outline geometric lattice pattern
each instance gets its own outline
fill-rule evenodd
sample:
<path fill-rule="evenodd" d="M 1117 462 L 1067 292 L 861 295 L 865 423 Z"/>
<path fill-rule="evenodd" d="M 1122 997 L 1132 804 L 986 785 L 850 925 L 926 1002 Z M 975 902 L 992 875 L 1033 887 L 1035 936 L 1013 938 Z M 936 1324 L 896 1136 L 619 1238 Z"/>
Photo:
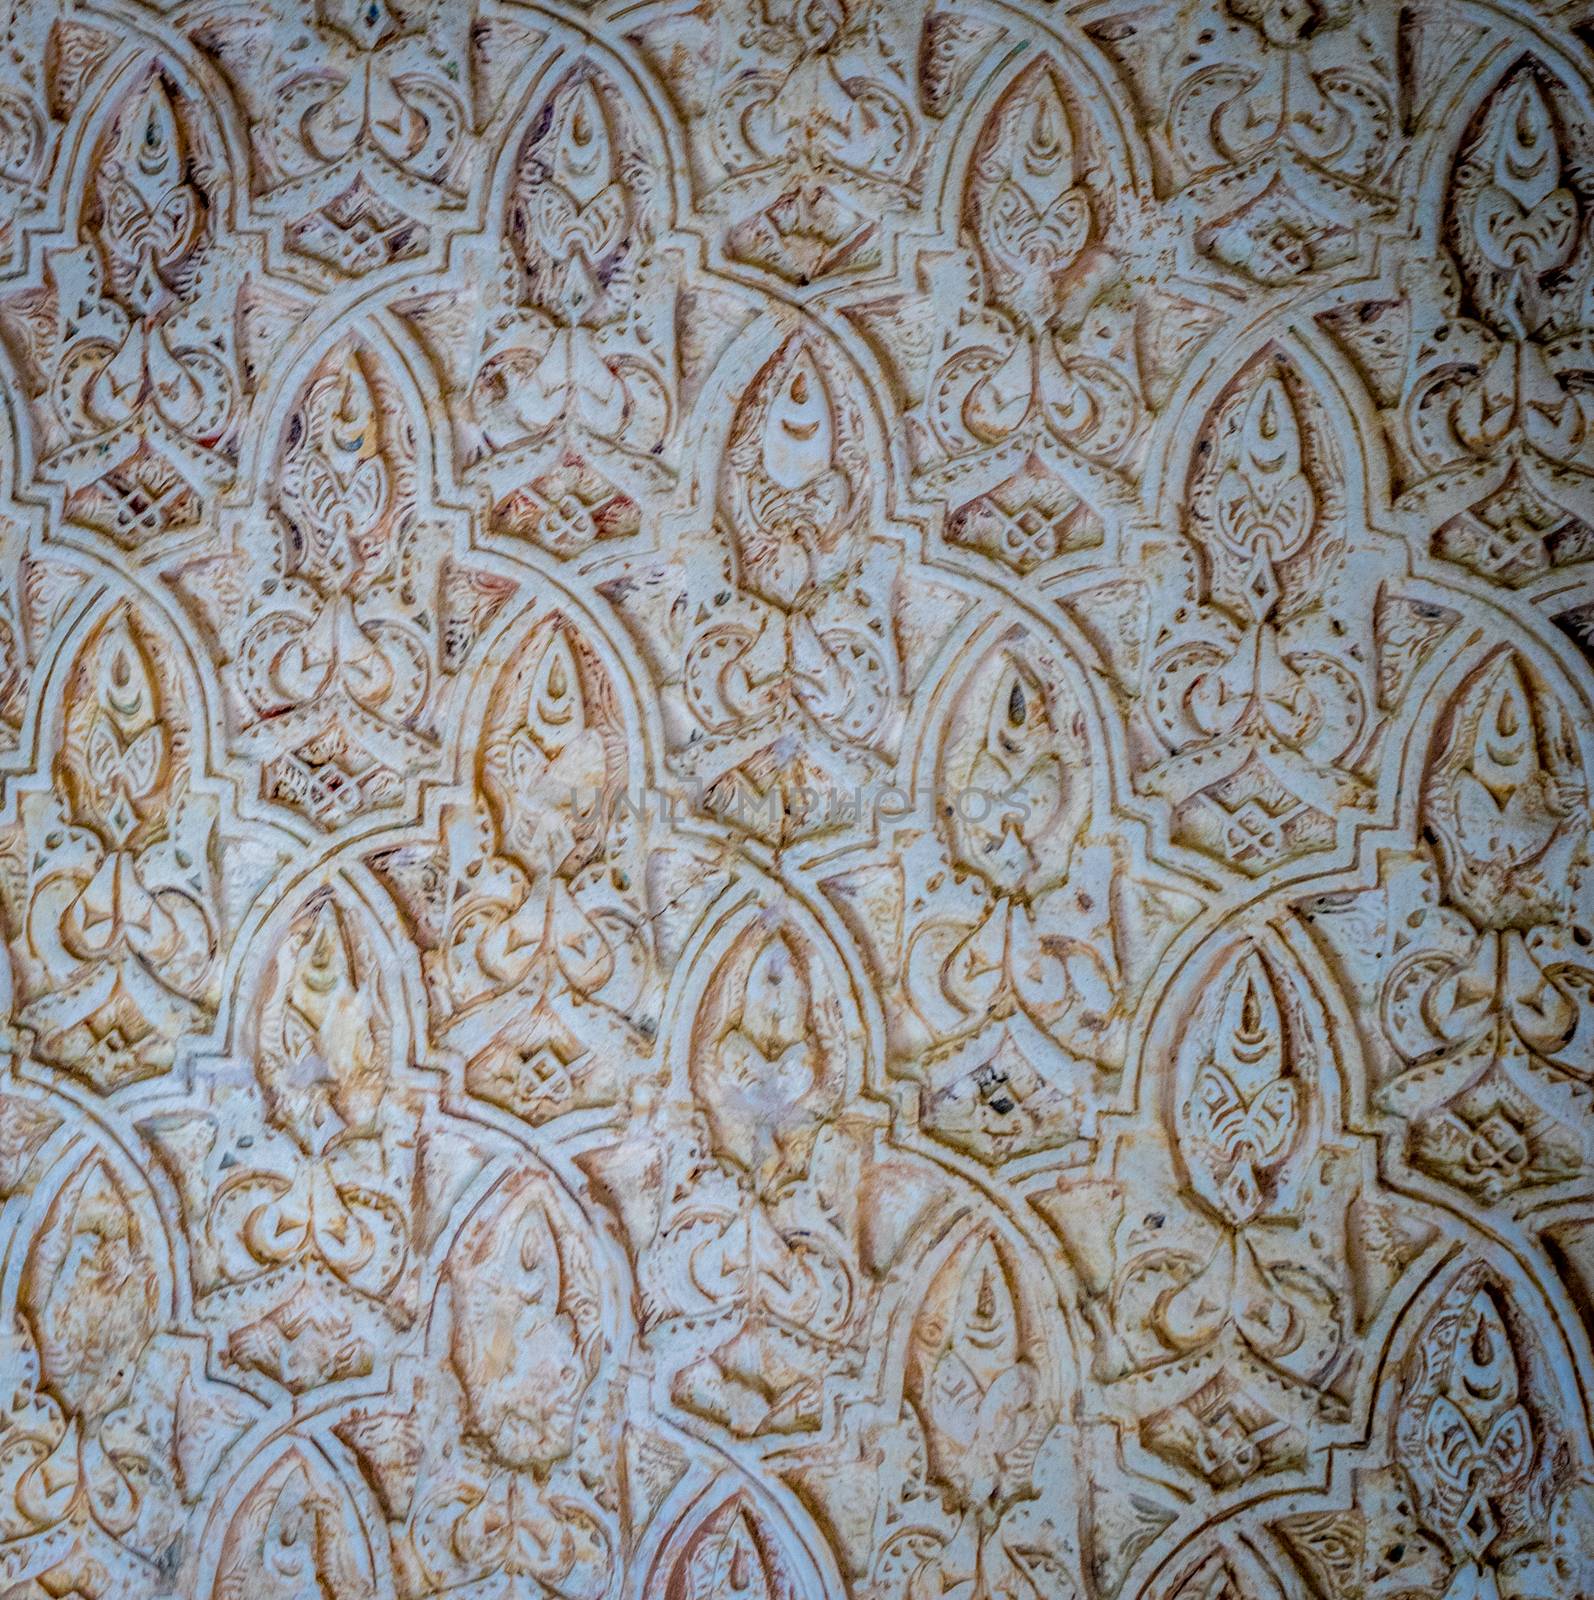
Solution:
<path fill-rule="evenodd" d="M 1594 1580 L 1594 11 L 1531 0 L 119 0 L 10 0 L 0 62 L 0 1600 L 1592 1600 Z"/>

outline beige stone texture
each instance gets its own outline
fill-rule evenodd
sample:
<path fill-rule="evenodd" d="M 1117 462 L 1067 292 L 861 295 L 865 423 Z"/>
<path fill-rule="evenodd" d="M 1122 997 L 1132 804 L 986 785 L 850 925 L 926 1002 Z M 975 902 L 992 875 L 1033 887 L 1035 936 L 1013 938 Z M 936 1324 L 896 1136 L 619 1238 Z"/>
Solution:
<path fill-rule="evenodd" d="M 9 0 L 0 61 L 0 1600 L 1594 1600 L 1594 869 L 1594 10 L 1515 0 Z"/>

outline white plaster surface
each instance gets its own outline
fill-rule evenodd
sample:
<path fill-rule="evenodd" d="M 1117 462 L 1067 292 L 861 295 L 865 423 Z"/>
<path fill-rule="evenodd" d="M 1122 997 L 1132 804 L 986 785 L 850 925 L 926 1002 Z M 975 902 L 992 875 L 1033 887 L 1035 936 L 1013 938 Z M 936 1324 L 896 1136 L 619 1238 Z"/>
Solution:
<path fill-rule="evenodd" d="M 1583 5 L 1361 0 L 604 0 L 11 0 L 0 57 L 0 1600 L 1578 1600 L 1593 1596 L 1594 960 L 1588 784 L 1594 761 L 1594 26 Z"/>

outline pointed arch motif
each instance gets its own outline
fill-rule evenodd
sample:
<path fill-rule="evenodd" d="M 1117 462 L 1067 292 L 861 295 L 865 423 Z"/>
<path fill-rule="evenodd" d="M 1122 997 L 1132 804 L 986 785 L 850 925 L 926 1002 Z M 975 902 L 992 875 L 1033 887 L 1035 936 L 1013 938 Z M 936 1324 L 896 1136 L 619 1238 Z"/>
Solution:
<path fill-rule="evenodd" d="M 1389 954 L 1376 985 L 1360 984 L 1375 1015 L 1376 1104 L 1402 1119 L 1407 1157 L 1416 1169 L 1487 1204 L 1524 1200 L 1571 1180 L 1584 1159 L 1585 1132 L 1569 1101 L 1589 1078 L 1588 958 L 1577 932 L 1587 861 L 1586 774 L 1561 697 L 1525 654 L 1503 645 L 1477 661 L 1439 709 L 1421 777 L 1416 840 L 1408 855 L 1387 859 L 1380 884 L 1359 898 L 1373 920 L 1355 935 L 1338 916 L 1319 916 L 1318 925 L 1343 964 L 1365 961 L 1365 940 Z M 1391 926 L 1389 893 L 1404 869 L 1423 874 L 1396 936 Z"/>
<path fill-rule="evenodd" d="M 801 1586 L 781 1542 L 752 1496 L 738 1491 L 698 1515 L 693 1526 L 678 1540 L 666 1571 L 653 1573 L 645 1592 L 648 1600 L 729 1600 L 732 1595 L 752 1600 L 794 1600 Z"/>
<path fill-rule="evenodd" d="M 1055 1232 L 1081 1284 L 1093 1345 L 1093 1377 L 1111 1395 L 1120 1430 L 1210 1494 L 1289 1479 L 1308 1469 L 1308 1438 L 1325 1430 L 1352 1436 L 1354 1396 L 1366 1395 L 1373 1372 L 1357 1336 L 1411 1291 L 1407 1270 L 1435 1239 L 1435 1229 L 1418 1208 L 1389 1201 L 1359 1166 L 1341 1120 L 1337 1090 L 1345 1070 L 1319 996 L 1288 943 L 1270 934 L 1215 943 L 1165 1000 L 1178 1026 L 1153 1059 L 1157 1080 L 1141 1103 L 1160 1106 L 1162 1129 L 1143 1126 L 1115 1140 L 1109 1177 L 1071 1176 L 1036 1205 Z"/>
<path fill-rule="evenodd" d="M 1385 414 L 1402 503 L 1421 514 L 1433 555 L 1506 589 L 1533 584 L 1558 568 L 1576 565 L 1594 553 L 1594 432 L 1588 407 L 1587 290 L 1594 264 L 1594 192 L 1587 177 L 1593 146 L 1578 94 L 1543 55 L 1523 52 L 1501 70 L 1498 56 L 1467 85 L 1468 121 L 1451 116 L 1430 159 L 1445 175 L 1425 192 L 1423 231 L 1437 257 L 1430 271 L 1413 273 L 1401 293 L 1385 302 L 1353 305 L 1322 319 L 1358 363 Z M 1443 339 L 1428 338 L 1430 328 L 1444 327 Z"/>
<path fill-rule="evenodd" d="M 105 1146 L 84 1142 L 38 1179 L 42 1203 L 12 1238 L 22 1269 L 8 1280 L 7 1329 L 0 1352 L 12 1389 L 0 1484 L 0 1526 L 5 1530 L 0 1572 L 27 1592 L 116 1593 L 149 1600 L 166 1591 L 167 1575 L 183 1560 L 188 1506 L 221 1451 L 249 1419 L 206 1375 L 196 1343 L 176 1330 L 171 1319 L 168 1245 L 149 1197 Z M 193 1424 L 202 1422 L 205 1438 L 194 1437 Z"/>
<path fill-rule="evenodd" d="M 423 951 L 433 1036 L 464 1055 L 467 1089 L 532 1124 L 618 1102 L 652 1051 L 662 997 L 661 949 L 649 921 L 667 864 L 647 855 L 633 828 L 632 804 L 641 790 L 612 679 L 571 615 L 555 610 L 542 615 L 510 655 L 488 697 L 473 754 L 472 797 L 450 808 L 441 843 L 397 847 L 372 857 L 372 864 L 397 897 Z"/>
<path fill-rule="evenodd" d="M 80 633 L 54 712 L 52 788 L 23 796 L 11 837 L 19 850 L 4 884 L 20 1023 L 33 1032 L 36 1054 L 105 1093 L 168 1071 L 181 1038 L 205 1031 L 215 1014 L 223 933 L 218 871 L 221 845 L 217 802 L 201 787 L 203 742 L 176 652 L 142 606 L 121 600 Z"/>
<path fill-rule="evenodd" d="M 737 394 L 722 455 L 713 470 L 715 517 L 660 563 L 642 562 L 601 583 L 644 649 L 657 655 L 672 712 L 671 766 L 681 783 L 693 786 L 693 806 L 721 824 L 774 844 L 792 842 L 844 826 L 853 791 L 888 774 L 904 697 L 892 619 L 907 598 L 899 548 L 877 533 L 870 513 L 883 503 L 882 474 L 869 453 L 868 423 L 858 376 L 825 333 L 806 324 L 784 334 Z"/>
<path fill-rule="evenodd" d="M 242 292 L 248 255 L 232 247 L 224 216 L 229 181 L 214 118 L 193 84 L 158 52 L 124 65 L 105 105 L 95 109 L 93 132 L 68 183 L 64 227 L 48 256 L 50 270 L 41 286 L 8 294 L 0 303 L 0 330 L 21 372 L 36 444 L 30 469 L 43 482 L 62 487 L 64 515 L 137 561 L 192 543 L 236 472 L 244 412 L 243 351 L 232 330 L 213 327 L 211 301 Z"/>
<path fill-rule="evenodd" d="M 330 888 L 312 892 L 280 930 L 261 973 L 247 1036 L 249 1078 L 224 1099 L 184 1103 L 151 1117 L 143 1126 L 180 1197 L 195 1251 L 191 1263 L 196 1311 L 224 1339 L 230 1363 L 298 1394 L 371 1372 L 414 1319 L 413 1286 L 417 1249 L 417 1143 L 423 1106 L 395 1049 L 394 994 L 378 964 L 376 941 L 361 912 Z"/>
<path fill-rule="evenodd" d="M 117 0 L 115 25 L 68 0 L 11 0 L 0 42 L 0 727 L 0 1600 L 1543 1600 L 1594 1596 L 1592 900 L 1594 83 L 1578 9 L 1435 0 L 625 0 Z"/>
<path fill-rule="evenodd" d="M 1274 1525 L 1293 1561 L 1334 1600 L 1350 1595 L 1377 1566 L 1411 1590 L 1481 1592 L 1539 1564 L 1575 1573 L 1587 1554 L 1579 1526 L 1590 1500 L 1579 1446 L 1566 1439 L 1560 1399 L 1543 1346 L 1509 1283 L 1481 1261 L 1471 1259 L 1450 1274 L 1414 1331 L 1399 1370 L 1389 1376 L 1396 1393 L 1384 1460 L 1357 1475 L 1354 1493 L 1334 1509 L 1288 1516 Z"/>
<path fill-rule="evenodd" d="M 212 1592 L 213 1600 L 241 1600 L 250 1595 L 270 1596 L 270 1600 L 293 1600 L 309 1586 L 337 1600 L 371 1600 L 376 1591 L 366 1539 L 347 1497 L 314 1452 L 296 1445 L 289 1446 L 251 1487 L 234 1512 L 224 1534 Z"/>

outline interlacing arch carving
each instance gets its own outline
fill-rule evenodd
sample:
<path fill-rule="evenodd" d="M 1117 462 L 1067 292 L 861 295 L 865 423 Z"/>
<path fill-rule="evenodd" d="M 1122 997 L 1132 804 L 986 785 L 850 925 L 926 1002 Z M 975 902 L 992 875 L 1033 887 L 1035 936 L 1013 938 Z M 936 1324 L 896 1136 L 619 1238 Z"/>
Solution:
<path fill-rule="evenodd" d="M 215 1017 L 225 946 L 239 899 L 224 883 L 220 862 L 229 837 L 239 843 L 227 796 L 207 780 L 205 728 L 190 669 L 167 631 L 144 605 L 121 599 L 90 613 L 70 630 L 60 648 L 61 674 L 44 704 L 42 783 L 19 782 L 13 790 L 0 873 L 13 980 L 15 1035 L 33 1055 L 105 1093 L 170 1070 L 182 1041 L 205 1034 Z M 245 851 L 274 865 L 269 843 Z"/>
<path fill-rule="evenodd" d="M 1397 488 L 1430 527 L 1431 552 L 1490 583 L 1523 587 L 1553 569 L 1585 560 L 1590 550 L 1590 433 L 1587 409 L 1588 282 L 1594 254 L 1589 232 L 1589 141 L 1584 95 L 1532 42 L 1468 41 L 1476 67 L 1451 134 L 1431 152 L 1416 196 L 1430 266 L 1404 273 L 1388 295 L 1354 303 L 1321 318 L 1357 361 L 1384 416 Z"/>
<path fill-rule="evenodd" d="M 241 289 L 244 262 L 220 249 L 230 185 L 213 113 L 204 108 L 195 86 L 157 54 L 126 60 L 83 138 L 85 147 L 69 180 L 60 246 L 48 250 L 41 284 L 5 295 L 0 322 L 31 417 L 37 475 L 64 488 L 64 514 L 132 553 L 192 533 L 236 469 L 242 413 L 236 336 L 220 307 Z"/>
<path fill-rule="evenodd" d="M 959 0 L 11 0 L 0 49 L 0 1600 L 1594 1600 L 1594 12 L 1584 0 Z"/>

